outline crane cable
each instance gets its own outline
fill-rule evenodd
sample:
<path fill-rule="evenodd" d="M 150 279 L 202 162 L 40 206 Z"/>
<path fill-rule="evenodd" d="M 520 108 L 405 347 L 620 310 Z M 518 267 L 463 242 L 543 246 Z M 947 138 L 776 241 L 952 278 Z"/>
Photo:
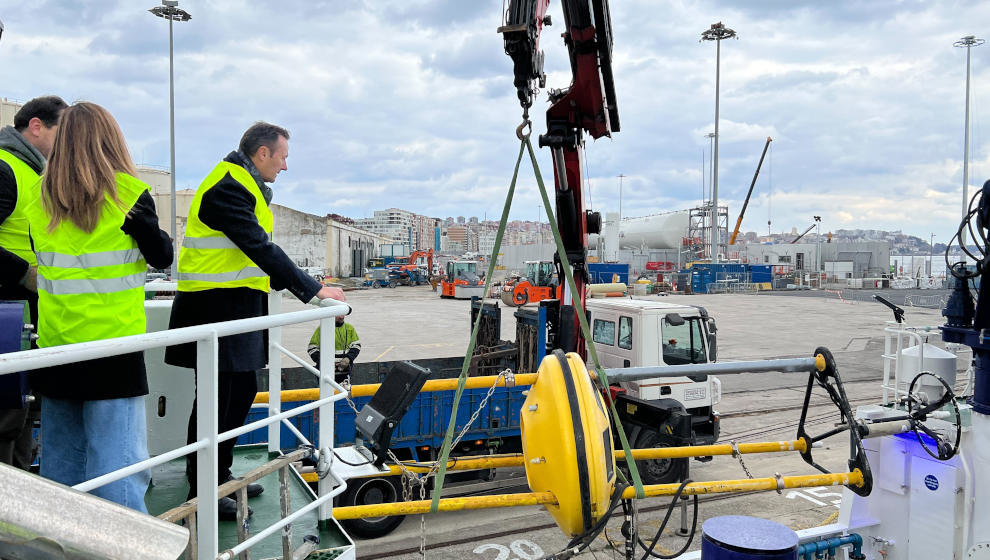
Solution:
<path fill-rule="evenodd" d="M 554 239 L 584 338 L 588 341 L 592 340 L 590 330 L 581 300 L 577 292 L 572 270 L 567 257 L 556 220 L 550 207 L 550 201 L 530 139 L 532 128 L 528 115 L 524 112 L 524 122 L 515 130 L 520 142 L 519 152 L 504 205 L 489 264 L 483 294 L 487 294 L 491 284 L 495 265 L 506 227 L 524 151 L 528 151 Z M 447 465 L 456 424 L 458 406 L 465 387 L 469 366 L 480 328 L 480 316 L 474 325 L 459 377 L 448 424 L 438 460 L 439 467 L 435 479 L 430 512 L 437 513 L 447 469 Z M 632 457 L 631 448 L 610 395 L 606 392 L 608 404 L 626 457 Z M 602 367 L 594 343 L 589 343 L 587 348 L 602 387 L 608 387 L 608 380 Z M 642 481 L 635 461 L 629 461 L 628 466 L 637 498 L 645 498 Z"/>

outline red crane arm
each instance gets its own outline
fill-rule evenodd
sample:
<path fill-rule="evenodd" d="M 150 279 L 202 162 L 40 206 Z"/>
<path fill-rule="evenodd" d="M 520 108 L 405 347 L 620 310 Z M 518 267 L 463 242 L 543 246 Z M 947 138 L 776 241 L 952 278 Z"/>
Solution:
<path fill-rule="evenodd" d="M 539 137 L 539 146 L 550 148 L 554 164 L 556 217 L 567 258 L 572 267 L 578 296 L 583 307 L 588 276 L 586 266 L 588 235 L 601 232 L 600 214 L 585 209 L 582 189 L 584 176 L 579 150 L 583 150 L 583 133 L 596 139 L 620 130 L 611 65 L 612 38 L 608 0 L 562 0 L 565 25 L 564 40 L 569 52 L 572 80 L 568 88 L 549 91 L 551 105 L 546 114 L 547 132 Z M 550 0 L 510 0 L 505 25 L 499 29 L 504 35 L 506 53 L 513 59 L 516 89 L 526 118 L 537 88 L 544 86 L 543 55 L 539 48 L 539 35 L 544 25 L 550 25 L 550 18 L 546 13 Z M 557 347 L 585 355 L 585 342 L 581 336 L 580 324 L 566 289 L 561 304 L 560 331 Z M 555 256 L 559 277 L 564 278 L 560 257 Z"/>

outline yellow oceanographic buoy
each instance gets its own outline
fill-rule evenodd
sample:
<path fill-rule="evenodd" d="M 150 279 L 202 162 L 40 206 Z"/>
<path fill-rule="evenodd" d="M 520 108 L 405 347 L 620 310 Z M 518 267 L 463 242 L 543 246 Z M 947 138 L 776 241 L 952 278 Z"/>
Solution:
<path fill-rule="evenodd" d="M 615 485 L 616 470 L 611 428 L 602 397 L 596 389 L 580 355 L 557 350 L 544 358 L 538 370 L 536 380 L 529 392 L 521 412 L 521 432 L 523 453 L 528 484 L 533 492 L 551 492 L 558 503 L 545 506 L 563 532 L 572 537 L 588 531 L 607 511 Z"/>

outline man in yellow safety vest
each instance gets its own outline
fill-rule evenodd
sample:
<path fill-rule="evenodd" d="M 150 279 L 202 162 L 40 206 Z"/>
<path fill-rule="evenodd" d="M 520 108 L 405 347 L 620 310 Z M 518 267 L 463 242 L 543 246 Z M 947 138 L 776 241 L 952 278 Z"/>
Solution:
<path fill-rule="evenodd" d="M 0 129 L 0 300 L 24 300 L 28 302 L 32 323 L 37 326 L 37 262 L 29 240 L 27 222 L 23 212 L 25 199 L 40 188 L 40 176 L 52 149 L 60 115 L 67 105 L 59 96 L 45 96 L 33 99 L 24 104 L 14 116 L 14 125 Z M 37 402 L 18 408 L 0 409 L 0 462 L 27 470 L 33 461 L 34 447 L 32 432 L 34 420 L 39 416 Z"/>
<path fill-rule="evenodd" d="M 303 302 L 329 298 L 343 300 L 340 288 L 325 287 L 298 267 L 272 239 L 274 221 L 271 209 L 272 189 L 268 186 L 287 165 L 289 132 L 284 128 L 258 121 L 244 133 L 238 148 L 216 165 L 199 186 L 192 200 L 178 262 L 178 291 L 172 309 L 170 328 L 174 328 L 267 315 L 269 289 L 287 290 Z M 267 331 L 257 331 L 219 338 L 218 359 L 218 416 L 220 433 L 243 425 L 257 391 L 257 371 L 267 366 L 268 358 Z M 196 350 L 193 344 L 167 347 L 165 358 L 166 363 L 187 368 L 196 368 Z M 219 443 L 219 484 L 230 480 L 234 439 Z M 221 498 L 218 512 L 222 519 L 236 519 L 236 504 L 232 498 Z M 196 456 L 187 455 L 187 477 L 190 483 L 189 498 L 196 496 Z M 195 401 L 188 425 L 188 442 L 197 441 Z M 248 497 L 257 496 L 264 490 L 259 484 L 247 486 Z"/>

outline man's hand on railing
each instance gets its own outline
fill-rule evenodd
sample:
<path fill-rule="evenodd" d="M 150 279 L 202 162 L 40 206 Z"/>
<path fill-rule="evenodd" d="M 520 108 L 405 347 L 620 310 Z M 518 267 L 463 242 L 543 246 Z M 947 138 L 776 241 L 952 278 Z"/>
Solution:
<path fill-rule="evenodd" d="M 315 297 L 321 300 L 326 299 L 331 299 L 343 302 L 346 301 L 346 296 L 341 288 L 332 286 L 324 286 L 317 293 Z"/>

